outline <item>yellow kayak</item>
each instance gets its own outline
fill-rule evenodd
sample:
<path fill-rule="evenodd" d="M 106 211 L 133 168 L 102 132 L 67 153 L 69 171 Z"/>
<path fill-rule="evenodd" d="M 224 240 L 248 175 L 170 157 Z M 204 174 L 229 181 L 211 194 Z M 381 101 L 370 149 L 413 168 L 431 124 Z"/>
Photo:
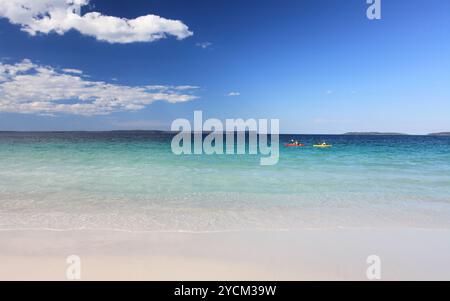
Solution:
<path fill-rule="evenodd" d="M 332 145 L 326 144 L 315 144 L 317 145 L 312 145 L 316 148 L 328 148 L 332 147 Z"/>

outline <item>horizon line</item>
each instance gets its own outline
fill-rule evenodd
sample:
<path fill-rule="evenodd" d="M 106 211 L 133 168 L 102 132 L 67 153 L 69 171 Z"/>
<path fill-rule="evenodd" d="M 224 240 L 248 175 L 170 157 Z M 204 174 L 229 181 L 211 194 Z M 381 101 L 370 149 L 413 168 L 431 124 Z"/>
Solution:
<path fill-rule="evenodd" d="M 427 133 L 426 134 L 394 132 L 388 132 L 368 131 L 360 132 L 350 131 L 352 132 L 338 133 L 279 133 L 279 135 L 333 135 L 340 136 L 338 135 L 355 136 L 426 136 L 444 134 L 449 134 L 450 136 L 450 131 L 437 132 Z M 78 133 L 97 133 L 120 132 L 148 132 L 171 133 L 180 133 L 180 131 L 162 130 L 147 130 L 141 129 L 123 130 L 120 129 L 116 130 L 0 130 L 0 133 Z M 235 133 L 239 133 L 243 132 L 247 133 L 252 131 L 234 131 Z M 213 131 L 202 131 L 202 133 L 210 133 Z M 192 131 L 192 133 L 197 133 L 199 132 Z M 223 133 L 227 133 L 227 131 L 222 131 Z"/>

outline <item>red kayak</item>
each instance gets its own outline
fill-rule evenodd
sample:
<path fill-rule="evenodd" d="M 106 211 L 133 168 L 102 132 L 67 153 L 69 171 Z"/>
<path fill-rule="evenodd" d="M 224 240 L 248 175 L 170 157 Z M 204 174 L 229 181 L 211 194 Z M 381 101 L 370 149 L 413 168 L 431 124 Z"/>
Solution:
<path fill-rule="evenodd" d="M 286 144 L 283 146 L 288 147 L 303 147 L 306 145 L 302 144 Z"/>

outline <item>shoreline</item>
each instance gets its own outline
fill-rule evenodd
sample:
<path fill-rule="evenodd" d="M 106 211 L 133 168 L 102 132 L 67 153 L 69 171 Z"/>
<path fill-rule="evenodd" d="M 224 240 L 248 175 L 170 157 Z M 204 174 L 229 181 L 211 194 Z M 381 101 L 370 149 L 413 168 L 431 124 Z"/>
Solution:
<path fill-rule="evenodd" d="M 132 230 L 116 228 L 0 228 L 0 232 L 60 232 L 82 232 L 86 233 L 91 232 L 112 232 L 134 234 L 190 234 L 194 235 L 211 234 L 244 233 L 279 233 L 290 232 L 313 231 L 374 231 L 389 230 L 400 231 L 404 230 L 419 231 L 450 231 L 450 228 L 444 227 L 441 228 L 432 226 L 428 227 L 410 226 L 388 226 L 384 227 L 366 226 L 331 226 L 329 227 L 310 227 L 278 229 L 263 229 L 265 228 L 257 229 L 254 228 L 250 229 L 235 229 L 213 230 L 203 230 L 205 231 L 197 230 Z"/>

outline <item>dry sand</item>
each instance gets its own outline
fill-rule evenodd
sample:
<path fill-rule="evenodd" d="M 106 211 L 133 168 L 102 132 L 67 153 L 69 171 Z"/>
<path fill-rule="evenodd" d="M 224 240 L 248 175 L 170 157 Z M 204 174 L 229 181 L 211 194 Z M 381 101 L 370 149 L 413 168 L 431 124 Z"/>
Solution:
<path fill-rule="evenodd" d="M 81 259 L 81 280 L 366 280 L 367 256 L 374 254 L 381 258 L 381 276 L 383 280 L 450 280 L 450 230 L 416 229 L 336 229 L 331 230 L 265 231 L 209 233 L 135 233 L 115 231 L 85 230 L 54 231 L 48 230 L 16 230 L 0 231 L 0 280 L 66 280 L 67 255 L 78 255 Z"/>

